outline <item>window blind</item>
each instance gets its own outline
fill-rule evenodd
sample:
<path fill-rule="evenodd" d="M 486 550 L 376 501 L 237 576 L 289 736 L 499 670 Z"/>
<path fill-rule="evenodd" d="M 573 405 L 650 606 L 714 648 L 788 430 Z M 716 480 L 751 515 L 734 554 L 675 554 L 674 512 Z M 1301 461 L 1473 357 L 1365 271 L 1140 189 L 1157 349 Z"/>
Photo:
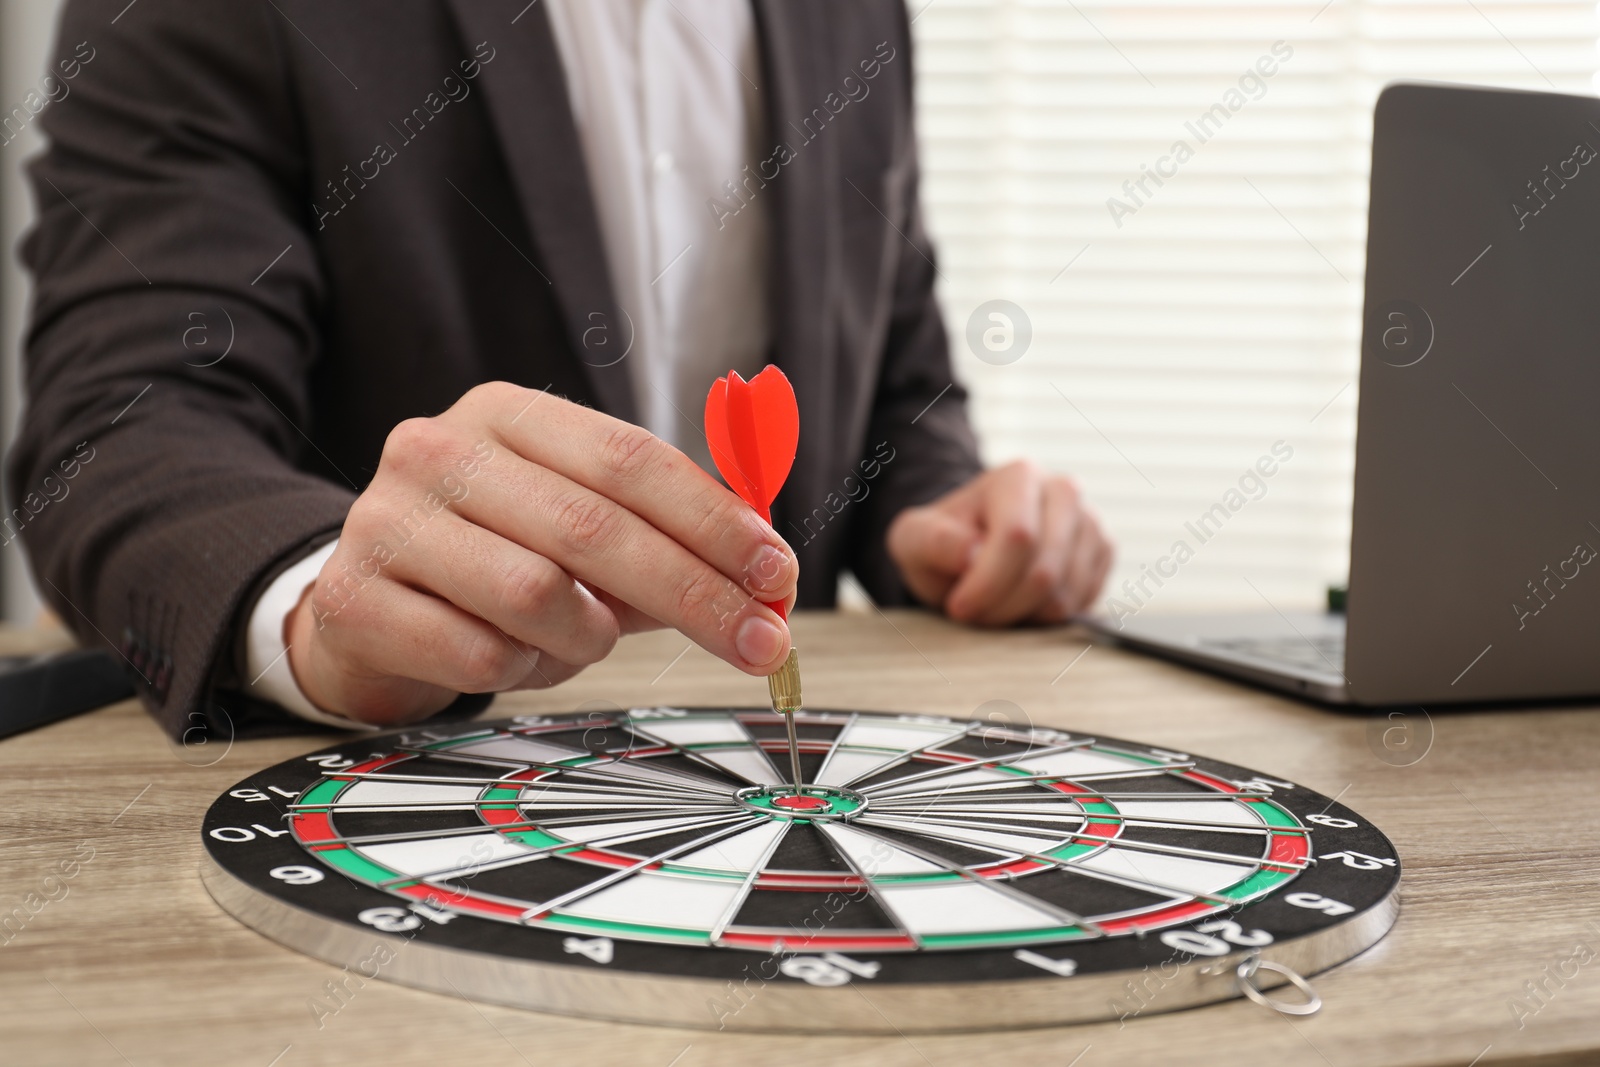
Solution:
<path fill-rule="evenodd" d="M 974 415 L 990 463 L 1027 455 L 1076 477 L 1119 544 L 1110 595 L 1164 558 L 1173 574 L 1140 598 L 1151 609 L 1309 607 L 1347 573 L 1371 112 L 1379 89 L 1394 79 L 1422 79 L 1592 94 L 1597 66 L 1594 2 L 1308 0 L 1304 3 L 1026 0 L 913 0 L 926 212 L 940 253 L 940 287 L 958 374 L 974 393 Z M 1181 540 L 1193 553 L 1177 567 L 1169 560 Z"/>

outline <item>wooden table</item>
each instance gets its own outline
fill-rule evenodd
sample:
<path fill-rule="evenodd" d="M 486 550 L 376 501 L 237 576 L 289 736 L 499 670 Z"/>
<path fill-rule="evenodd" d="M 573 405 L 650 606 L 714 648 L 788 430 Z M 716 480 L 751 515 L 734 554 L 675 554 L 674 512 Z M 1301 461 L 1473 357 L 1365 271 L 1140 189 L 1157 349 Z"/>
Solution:
<path fill-rule="evenodd" d="M 0 1064 L 278 1064 L 434 1064 L 825 1065 L 1026 1063 L 1113 1064 L 1600 1064 L 1600 713 L 1579 708 L 1432 714 L 1432 749 L 1408 767 L 1378 741 L 1389 724 L 1407 727 L 1420 748 L 1427 719 L 1391 723 L 1291 702 L 1087 641 L 1077 630 L 980 633 L 917 614 L 866 612 L 798 617 L 808 704 L 1002 718 L 1109 734 L 1226 759 L 1339 797 L 1389 833 L 1405 862 L 1400 923 L 1376 948 L 1314 980 L 1326 1003 L 1320 1015 L 1293 1022 L 1242 1000 L 1134 1020 L 1035 1031 L 879 1038 L 787 1038 L 639 1027 L 527 1013 L 370 981 L 319 1028 L 311 1002 L 340 971 L 270 943 L 218 910 L 199 883 L 200 819 L 211 800 L 243 776 L 332 740 L 303 736 L 177 749 L 131 701 L 0 743 L 0 917 L 20 906 L 27 920 L 0 935 Z M 571 709 L 593 699 L 624 705 L 758 703 L 766 689 L 668 632 L 627 639 L 609 661 L 551 692 L 502 697 L 490 715 Z M 13 632 L 0 646 L 31 647 L 49 638 Z"/>

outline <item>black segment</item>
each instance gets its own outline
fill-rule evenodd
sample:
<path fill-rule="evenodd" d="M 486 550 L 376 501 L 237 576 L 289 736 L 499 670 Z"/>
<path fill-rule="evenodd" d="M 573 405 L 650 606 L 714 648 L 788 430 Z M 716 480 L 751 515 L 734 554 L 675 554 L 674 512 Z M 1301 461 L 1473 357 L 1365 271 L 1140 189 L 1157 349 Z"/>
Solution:
<path fill-rule="evenodd" d="M 754 889 L 734 918 L 733 926 L 785 930 L 792 930 L 803 937 L 857 930 L 880 932 L 892 931 L 896 926 L 863 886 L 827 892 L 777 889 Z"/>
<path fill-rule="evenodd" d="M 1006 854 L 997 850 L 987 850 L 931 837 L 924 834 L 944 834 L 949 829 L 941 826 L 925 825 L 923 833 L 906 832 L 874 824 L 870 826 L 863 825 L 859 828 L 894 844 L 902 845 L 909 851 L 925 853 L 959 866 L 972 866 L 988 864 L 1002 860 Z"/>
<path fill-rule="evenodd" d="M 1191 830 L 1165 827 L 1126 825 L 1117 839 L 1205 851 L 1257 860 L 1265 854 L 1266 837 L 1259 833 L 1233 833 Z"/>
<path fill-rule="evenodd" d="M 405 810 L 389 812 L 345 808 L 330 811 L 330 821 L 338 834 L 349 837 L 380 834 L 417 833 L 439 830 L 482 830 L 485 824 L 476 810 L 445 811 Z"/>
<path fill-rule="evenodd" d="M 698 825 L 686 830 L 676 830 L 657 835 L 628 842 L 624 844 L 603 846 L 609 851 L 619 852 L 644 858 L 655 856 L 717 832 L 725 832 L 730 838 L 737 832 L 733 828 L 736 824 L 730 821 L 723 821 L 715 825 Z M 752 822 L 745 828 L 753 828 L 756 824 Z M 555 832 L 559 833 L 560 828 L 556 827 Z M 697 850 L 689 849 L 690 854 Z"/>
<path fill-rule="evenodd" d="M 780 716 L 774 715 L 770 721 L 753 721 L 746 719 L 740 721 L 743 727 L 751 736 L 759 741 L 773 739 L 787 741 L 787 727 Z M 831 742 L 836 739 L 842 729 L 842 724 L 808 723 L 796 723 L 796 734 L 798 739 L 804 741 L 826 741 Z"/>
<path fill-rule="evenodd" d="M 1174 898 L 1097 879 L 1066 868 L 1056 868 L 1016 878 L 1009 884 L 1030 896 L 1083 917 L 1090 918 L 1149 908 L 1168 903 Z"/>
<path fill-rule="evenodd" d="M 1030 751 L 1036 752 L 1060 747 L 1064 742 L 1057 741 L 1044 742 L 1038 741 L 1015 740 L 1003 735 L 1010 732 L 997 729 L 990 731 L 981 729 L 947 743 L 936 746 L 936 750 L 974 757 L 980 760 L 992 760 L 1023 756 Z"/>
<path fill-rule="evenodd" d="M 797 821 L 791 825 L 766 865 L 767 871 L 791 871 L 817 873 L 851 873 L 852 867 L 837 852 L 812 823 Z"/>
<path fill-rule="evenodd" d="M 594 882 L 614 872 L 617 868 L 568 860 L 558 856 L 550 856 L 483 870 L 477 870 L 446 880 L 446 884 L 477 891 L 516 901 L 525 901 L 531 905 L 545 902 Z"/>

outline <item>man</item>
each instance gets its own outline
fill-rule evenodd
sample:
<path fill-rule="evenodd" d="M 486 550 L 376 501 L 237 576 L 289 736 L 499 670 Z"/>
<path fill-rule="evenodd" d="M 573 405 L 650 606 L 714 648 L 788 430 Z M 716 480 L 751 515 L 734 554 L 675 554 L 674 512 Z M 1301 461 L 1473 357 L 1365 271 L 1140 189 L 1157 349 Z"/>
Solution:
<path fill-rule="evenodd" d="M 27 351 L 31 404 L 10 464 L 12 498 L 25 501 L 78 455 L 70 498 L 12 513 L 49 600 L 85 639 L 116 643 L 169 729 L 300 717 L 338 725 L 399 723 L 483 706 L 465 695 L 555 684 L 608 654 L 620 634 L 666 624 L 753 676 L 772 672 L 788 654 L 788 627 L 766 603 L 829 606 L 844 566 L 883 604 L 919 601 L 976 625 L 1060 621 L 1093 599 L 1109 564 L 1109 546 L 1070 482 L 1025 464 L 982 470 L 934 301 L 932 253 L 919 214 L 907 14 L 900 0 L 394 0 L 368 3 L 70 0 L 58 48 L 92 50 L 71 95 L 41 117 L 51 148 L 31 169 L 41 217 L 23 252 L 38 286 Z M 794 380 L 801 412 L 801 452 L 768 527 L 711 476 L 697 421 L 710 380 L 731 367 L 750 374 L 770 360 Z"/>

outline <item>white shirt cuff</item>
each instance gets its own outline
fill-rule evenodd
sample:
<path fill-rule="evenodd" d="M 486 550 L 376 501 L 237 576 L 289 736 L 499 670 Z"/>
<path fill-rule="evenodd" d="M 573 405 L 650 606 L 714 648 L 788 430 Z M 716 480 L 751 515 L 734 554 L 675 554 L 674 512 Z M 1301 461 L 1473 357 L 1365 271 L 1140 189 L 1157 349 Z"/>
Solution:
<path fill-rule="evenodd" d="M 293 674 L 284 635 L 286 621 L 339 544 L 337 539 L 313 551 L 285 570 L 270 583 L 252 609 L 247 622 L 246 643 L 246 668 L 252 678 L 249 687 L 255 697 L 275 703 L 302 719 L 346 730 L 377 730 L 377 726 L 360 722 L 317 709 L 304 694 Z"/>

